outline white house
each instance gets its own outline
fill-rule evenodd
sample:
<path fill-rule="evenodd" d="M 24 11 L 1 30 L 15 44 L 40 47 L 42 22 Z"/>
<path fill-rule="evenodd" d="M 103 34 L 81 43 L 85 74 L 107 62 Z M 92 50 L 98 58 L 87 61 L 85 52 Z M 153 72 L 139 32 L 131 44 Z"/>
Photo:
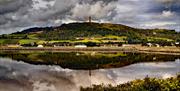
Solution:
<path fill-rule="evenodd" d="M 39 48 L 43 48 L 45 46 L 41 45 L 36 46 Z"/>
<path fill-rule="evenodd" d="M 179 42 L 175 42 L 176 45 L 179 45 L 180 43 Z"/>
<path fill-rule="evenodd" d="M 76 45 L 75 48 L 87 48 L 87 46 L 85 45 Z"/>
<path fill-rule="evenodd" d="M 14 45 L 7 45 L 7 47 L 14 48 L 23 47 L 21 46 L 16 44 Z"/>
<path fill-rule="evenodd" d="M 151 43 L 147 43 L 148 48 L 149 47 L 152 47 L 154 45 Z"/>
<path fill-rule="evenodd" d="M 160 45 L 159 44 L 155 44 L 156 47 L 160 47 Z"/>

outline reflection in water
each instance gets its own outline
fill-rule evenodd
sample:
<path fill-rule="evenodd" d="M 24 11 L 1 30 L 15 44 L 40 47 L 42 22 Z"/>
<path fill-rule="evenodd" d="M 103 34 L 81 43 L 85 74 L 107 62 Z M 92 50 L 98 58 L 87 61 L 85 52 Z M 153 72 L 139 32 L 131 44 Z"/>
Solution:
<path fill-rule="evenodd" d="M 145 76 L 165 78 L 169 76 L 173 76 L 180 72 L 180 64 L 179 60 L 177 60 L 173 62 L 164 62 L 152 63 L 154 62 L 146 63 L 140 63 L 127 66 L 119 68 L 106 69 L 102 69 L 90 71 L 86 70 L 76 70 L 64 69 L 59 66 L 34 65 L 28 64 L 23 62 L 19 62 L 13 61 L 10 59 L 4 58 L 0 58 L 0 91 L 78 91 L 80 86 L 86 87 L 87 86 L 91 86 L 91 84 L 102 84 L 100 83 L 116 85 L 122 83 L 136 79 L 144 78 Z"/>
<path fill-rule="evenodd" d="M 173 55 L 157 54 L 133 53 L 115 52 L 108 53 L 100 52 L 93 53 L 91 52 L 78 52 L 80 53 L 72 52 L 30 52 L 14 51 L 6 52 L 8 51 L 4 52 L 0 52 L 0 57 L 4 57 L 14 59 L 12 60 L 23 61 L 32 64 L 37 64 L 37 65 L 41 64 L 54 65 L 58 65 L 64 68 L 83 70 L 89 70 L 102 69 L 107 68 L 105 69 L 112 68 L 117 68 L 126 66 L 137 63 L 142 62 L 162 62 L 173 61 L 176 59 L 180 58 L 180 55 Z"/>

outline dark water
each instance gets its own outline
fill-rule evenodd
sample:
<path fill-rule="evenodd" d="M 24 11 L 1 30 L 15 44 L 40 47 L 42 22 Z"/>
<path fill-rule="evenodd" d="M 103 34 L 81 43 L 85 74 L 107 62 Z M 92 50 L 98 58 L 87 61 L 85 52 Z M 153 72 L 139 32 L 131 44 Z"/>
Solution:
<path fill-rule="evenodd" d="M 180 72 L 180 59 L 179 61 L 180 56 L 174 55 L 147 54 L 129 53 L 97 53 L 93 52 L 79 53 L 69 53 L 47 52 L 0 52 L 0 91 L 79 91 L 79 87 L 81 86 L 85 87 L 90 86 L 93 84 L 110 84 L 115 85 L 136 79 L 141 79 L 147 76 L 153 77 L 164 78 L 175 76 L 176 74 Z"/>

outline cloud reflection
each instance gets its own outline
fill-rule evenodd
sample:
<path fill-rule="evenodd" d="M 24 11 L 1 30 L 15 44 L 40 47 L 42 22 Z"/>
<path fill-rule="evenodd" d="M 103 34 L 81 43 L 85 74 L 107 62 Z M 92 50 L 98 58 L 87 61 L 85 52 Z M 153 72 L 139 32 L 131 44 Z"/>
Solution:
<path fill-rule="evenodd" d="M 180 63 L 176 62 L 169 62 L 149 63 L 140 63 L 120 68 L 107 69 L 93 70 L 95 71 L 76 70 L 64 69 L 58 66 L 33 65 L 22 62 L 18 62 L 13 60 L 4 58 L 0 58 L 0 91 L 42 91 L 46 90 L 51 91 L 79 91 L 79 87 L 81 86 L 88 87 L 86 86 L 91 86 L 93 84 L 103 84 L 101 83 L 115 85 L 129 81 L 136 79 L 140 79 L 145 77 L 146 76 L 164 78 L 175 76 L 179 71 L 180 73 Z"/>

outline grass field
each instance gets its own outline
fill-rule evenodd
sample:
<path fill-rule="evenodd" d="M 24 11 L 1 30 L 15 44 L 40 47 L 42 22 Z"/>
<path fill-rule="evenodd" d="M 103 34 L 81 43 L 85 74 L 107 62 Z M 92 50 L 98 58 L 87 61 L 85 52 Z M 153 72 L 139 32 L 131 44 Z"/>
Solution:
<path fill-rule="evenodd" d="M 29 44 L 34 42 L 38 42 L 39 40 L 26 39 L 21 39 L 23 40 L 19 40 L 19 44 Z"/>
<path fill-rule="evenodd" d="M 159 40 L 166 41 L 173 42 L 174 40 L 166 38 L 153 37 L 147 37 L 147 40 L 150 41 L 154 41 Z"/>

